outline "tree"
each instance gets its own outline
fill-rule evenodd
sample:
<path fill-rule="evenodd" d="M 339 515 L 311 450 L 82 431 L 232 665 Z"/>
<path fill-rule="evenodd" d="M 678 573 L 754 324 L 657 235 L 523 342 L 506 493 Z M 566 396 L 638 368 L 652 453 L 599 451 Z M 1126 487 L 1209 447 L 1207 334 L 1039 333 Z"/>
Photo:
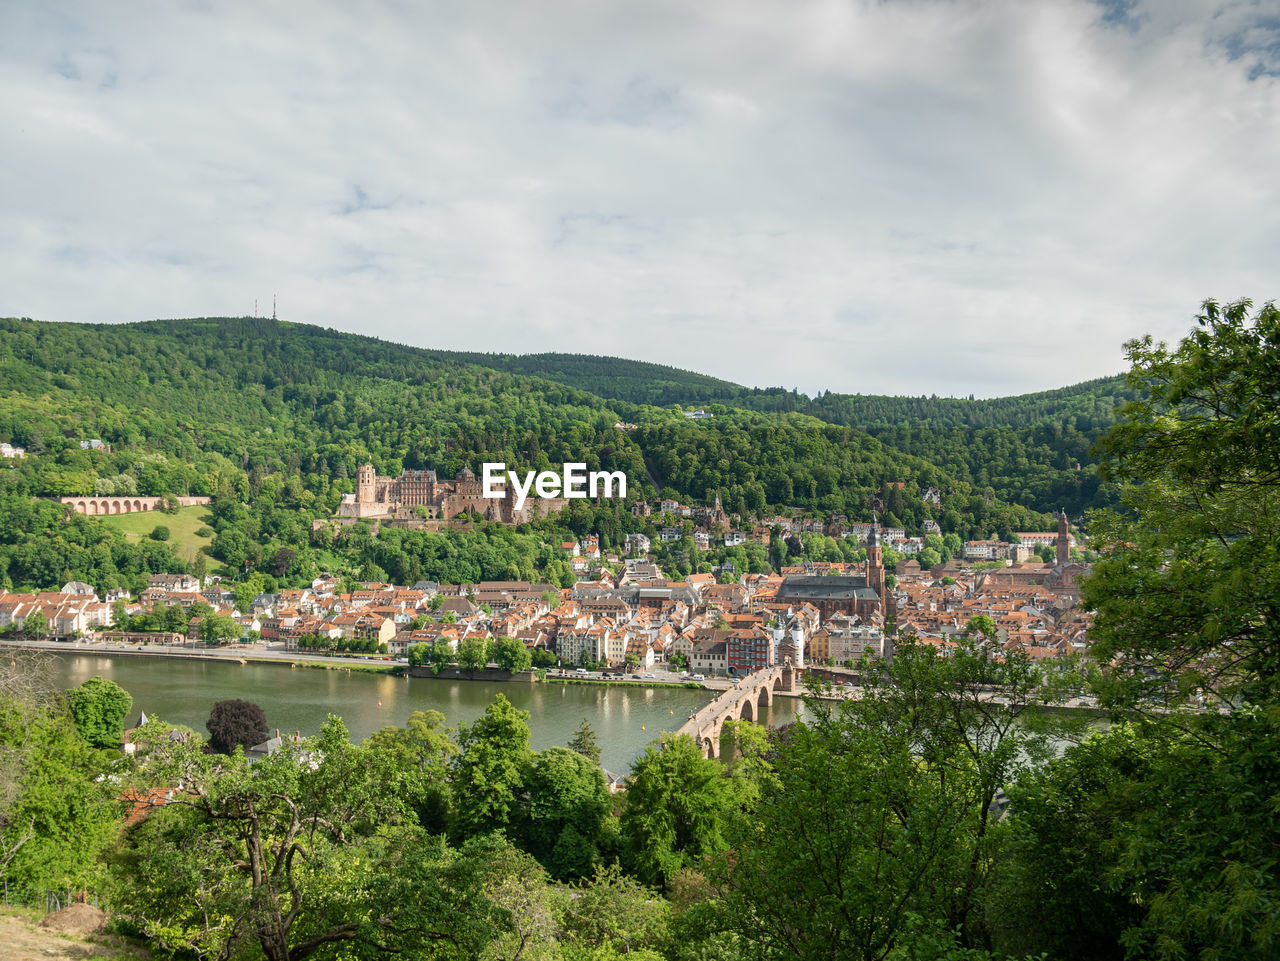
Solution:
<path fill-rule="evenodd" d="M 412 711 L 404 728 L 386 726 L 368 737 L 361 747 L 375 753 L 388 755 L 390 766 L 401 775 L 403 799 L 416 812 L 419 825 L 433 834 L 442 834 L 447 830 L 452 807 L 452 791 L 449 781 L 449 761 L 459 750 L 451 739 L 443 714 L 433 711 Z"/>
<path fill-rule="evenodd" d="M 1090 634 L 1099 663 L 1117 662 L 1109 695 L 1130 705 L 1150 696 L 1175 705 L 1196 697 L 1228 703 L 1280 701 L 1280 543 L 1275 533 L 1280 525 L 1280 373 L 1274 361 L 1280 348 L 1280 310 L 1269 303 L 1250 318 L 1248 300 L 1222 307 L 1208 300 L 1194 330 L 1172 351 L 1148 337 L 1125 345 L 1132 367 L 1128 381 L 1146 395 L 1124 407 L 1120 420 L 1100 444 L 1110 456 L 1107 472 L 1123 483 L 1124 513 L 1103 510 L 1090 517 L 1090 532 L 1103 554 L 1084 583 L 1084 602 L 1098 613 Z"/>
<path fill-rule="evenodd" d="M 170 531 L 169 527 L 162 525 L 156 525 L 148 536 L 153 540 L 162 542 L 170 540 Z"/>
<path fill-rule="evenodd" d="M 37 609 L 25 617 L 22 628 L 23 636 L 39 639 L 45 638 L 49 631 L 49 619 L 41 610 Z"/>
<path fill-rule="evenodd" d="M 504 695 L 498 694 L 481 717 L 471 724 L 459 723 L 457 739 L 460 749 L 452 764 L 457 806 L 456 833 L 464 837 L 507 827 L 516 809 L 525 771 L 532 759 L 528 713 L 514 708 Z"/>
<path fill-rule="evenodd" d="M 478 637 L 467 637 L 459 643 L 457 653 L 457 662 L 462 669 L 469 671 L 476 671 L 484 668 L 488 661 L 488 645 L 484 638 Z"/>
<path fill-rule="evenodd" d="M 1100 444 L 1110 457 L 1106 473 L 1123 483 L 1122 510 L 1090 514 L 1091 540 L 1102 553 L 1083 585 L 1084 603 L 1096 610 L 1092 654 L 1105 668 L 1098 690 L 1119 716 L 1141 717 L 1133 757 L 1107 758 L 1106 778 L 1125 781 L 1128 803 L 1107 822 L 1105 850 L 1116 855 L 1107 879 L 1139 912 L 1119 936 L 1130 955 L 1263 958 L 1276 954 L 1280 890 L 1274 871 L 1274 853 L 1280 845 L 1274 815 L 1280 684 L 1280 418 L 1275 399 L 1280 393 L 1280 312 L 1269 303 L 1251 317 L 1248 300 L 1223 306 L 1208 301 L 1194 330 L 1173 350 L 1148 338 L 1129 343 L 1130 383 L 1141 391 Z M 1074 803 L 1074 818 L 1092 816 L 1089 802 Z"/>
<path fill-rule="evenodd" d="M 586 758 L 594 764 L 599 766 L 601 759 L 601 751 L 596 734 L 585 717 L 568 744 L 569 749 Z"/>
<path fill-rule="evenodd" d="M 563 881 L 589 876 L 600 859 L 600 851 L 610 807 L 609 795 L 603 772 L 598 765 L 572 750 L 554 747 L 535 755 L 523 777 L 528 803 L 521 807 L 512 831 L 523 847 L 536 857 L 553 876 Z"/>
<path fill-rule="evenodd" d="M 492 657 L 499 667 L 513 673 L 517 673 L 528 670 L 532 663 L 532 655 L 524 643 L 517 639 L 506 637 L 500 637 L 492 645 Z"/>
<path fill-rule="evenodd" d="M 808 719 L 788 731 L 763 774 L 755 778 L 761 798 L 735 815 L 729 834 L 733 856 L 718 862 L 717 877 L 730 888 L 726 907 L 742 937 L 789 957 L 812 958 L 835 956 L 878 959 L 914 938 L 956 940 L 963 948 L 982 948 L 987 940 L 987 878 L 1000 849 L 994 830 L 997 793 L 1022 770 L 1050 755 L 1051 734 L 1023 721 L 1028 707 L 1048 701 L 1037 669 L 1023 656 L 983 642 L 963 640 L 946 656 L 930 645 L 904 640 L 882 673 L 868 672 L 861 698 L 835 702 L 807 699 Z"/>
<path fill-rule="evenodd" d="M 200 624 L 200 636 L 202 641 L 207 644 L 218 644 L 224 641 L 240 637 L 240 629 L 230 616 L 216 613 L 211 613 L 203 617 Z"/>
<path fill-rule="evenodd" d="M 228 699 L 214 704 L 206 726 L 210 736 L 209 746 L 213 751 L 223 754 L 232 754 L 237 746 L 247 748 L 265 742 L 269 736 L 265 713 L 259 705 L 239 699 Z"/>
<path fill-rule="evenodd" d="M 426 659 L 432 669 L 433 673 L 438 675 L 444 667 L 454 662 L 455 656 L 454 648 L 451 642 L 444 638 L 438 638 L 431 645 L 426 655 Z"/>
<path fill-rule="evenodd" d="M 132 705 L 132 696 L 115 682 L 96 676 L 67 692 L 68 707 L 74 720 L 76 728 L 90 745 L 101 748 L 113 748 L 119 746 L 123 738 L 123 725 Z"/>
<path fill-rule="evenodd" d="M 242 756 L 229 759 L 200 752 L 198 744 L 161 741 L 151 760 L 161 783 L 182 783 L 186 788 L 139 826 L 118 865 L 120 908 L 162 949 L 214 957 L 240 956 L 256 948 L 271 961 L 297 961 L 340 944 L 381 951 L 403 950 L 418 956 L 460 957 L 462 953 L 430 954 L 424 949 L 442 922 L 428 923 L 419 912 L 438 912 L 466 932 L 479 914 L 478 879 L 451 875 L 457 861 L 441 844 L 404 825 L 405 808 L 393 789 L 397 774 L 378 753 L 351 746 L 341 721 L 331 715 L 318 738 L 286 746 L 250 766 Z M 443 897 L 447 877 L 458 883 L 452 897 Z"/>
<path fill-rule="evenodd" d="M 627 865 L 642 882 L 663 885 L 685 867 L 701 863 L 703 858 L 721 853 L 728 846 L 723 832 L 735 798 L 733 788 L 720 763 L 706 759 L 690 735 L 678 735 L 664 740 L 661 745 L 651 744 L 633 763 L 620 824 Z"/>
<path fill-rule="evenodd" d="M 118 807 L 114 799 L 114 787 L 102 776 L 100 756 L 78 732 L 71 714 L 45 686 L 39 659 L 16 652 L 0 661 L 0 874 L 13 890 L 36 891 L 82 889 L 96 883 L 99 856 L 119 831 Z"/>

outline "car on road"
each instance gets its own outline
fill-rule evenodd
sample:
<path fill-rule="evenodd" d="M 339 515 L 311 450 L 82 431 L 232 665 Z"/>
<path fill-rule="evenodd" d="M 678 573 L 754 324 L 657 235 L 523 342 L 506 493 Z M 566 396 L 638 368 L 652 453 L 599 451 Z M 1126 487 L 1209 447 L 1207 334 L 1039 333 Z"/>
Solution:
<path fill-rule="evenodd" d="M 588 673 L 587 669 L 579 668 L 577 670 L 576 668 L 576 673 L 584 675 Z"/>
<path fill-rule="evenodd" d="M 653 679 L 657 676 L 653 673 L 647 673 L 643 675 L 645 679 Z"/>
<path fill-rule="evenodd" d="M 706 679 L 704 674 L 697 674 L 691 675 L 691 679 L 695 681 L 702 681 Z"/>

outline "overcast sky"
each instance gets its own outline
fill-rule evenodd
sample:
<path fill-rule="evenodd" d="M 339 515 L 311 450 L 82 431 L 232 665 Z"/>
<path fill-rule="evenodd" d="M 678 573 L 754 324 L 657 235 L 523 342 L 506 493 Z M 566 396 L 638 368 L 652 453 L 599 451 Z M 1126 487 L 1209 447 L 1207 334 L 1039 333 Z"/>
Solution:
<path fill-rule="evenodd" d="M 1167 340 L 1184 334 L 1203 299 L 1280 298 L 1280 20 L 1273 2 L 912 1 L 702 0 L 489 2 L 74 2 L 8 0 L 0 4 L 0 314 L 58 321 L 117 322 L 258 313 L 304 322 L 430 347 L 521 352 L 553 350 L 613 354 L 701 370 L 742 383 L 869 393 L 1007 394 L 1054 387 L 1124 370 L 1122 341 L 1148 332 Z"/>

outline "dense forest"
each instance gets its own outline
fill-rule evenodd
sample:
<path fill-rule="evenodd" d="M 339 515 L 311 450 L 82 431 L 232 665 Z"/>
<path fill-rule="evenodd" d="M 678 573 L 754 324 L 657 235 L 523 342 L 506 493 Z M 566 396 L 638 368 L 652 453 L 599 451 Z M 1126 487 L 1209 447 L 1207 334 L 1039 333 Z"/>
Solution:
<path fill-rule="evenodd" d="M 59 586 L 45 579 L 51 570 L 106 587 L 120 574 L 128 587 L 155 563 L 106 533 L 93 537 L 94 520 L 39 535 L 15 513 L 29 510 L 19 499 L 65 495 L 203 495 L 212 497 L 213 558 L 233 569 L 300 578 L 321 567 L 348 573 L 410 571 L 448 581 L 467 571 L 510 571 L 564 579 L 563 560 L 501 535 L 502 560 L 459 568 L 446 561 L 457 545 L 437 535 L 399 537 L 410 560 L 393 563 L 384 545 L 360 532 L 312 532 L 312 521 L 330 517 L 363 462 L 392 477 L 407 469 L 435 469 L 446 477 L 493 459 L 516 469 L 554 470 L 567 460 L 628 474 L 632 499 L 660 494 L 703 505 L 719 495 L 727 511 L 762 517 L 780 511 L 864 521 L 876 510 L 885 522 L 919 534 L 926 519 L 963 538 L 1048 527 L 1047 515 L 1001 495 L 981 458 L 1014 456 L 996 445 L 943 467 L 926 451 L 904 452 L 852 424 L 836 424 L 802 412 L 716 406 L 714 419 L 693 423 L 675 410 L 598 396 L 551 380 L 464 363 L 458 357 L 303 325 L 243 318 L 160 321 L 111 327 L 0 320 L 0 439 L 25 448 L 29 455 L 0 467 L 0 509 L 13 519 L 0 538 L 0 582 L 27 589 Z M 632 530 L 656 534 L 655 522 L 634 518 L 624 503 L 575 503 L 572 509 L 538 527 L 547 541 L 594 532 L 613 548 Z M 931 486 L 941 492 L 941 505 L 928 504 L 920 495 Z M 1036 484 L 1029 466 L 1018 493 Z M 82 447 L 89 440 L 102 440 L 104 449 Z"/>
<path fill-rule="evenodd" d="M 854 395 L 821 392 L 815 397 L 782 388 L 749 388 L 689 371 L 619 358 L 555 353 L 527 355 L 469 353 L 452 356 L 495 369 L 547 379 L 589 391 L 605 398 L 635 403 L 705 407 L 722 414 L 722 407 L 773 413 L 802 413 L 834 425 L 859 428 L 895 450 L 921 457 L 975 488 L 990 488 L 1002 499 L 1041 511 L 1064 509 L 1074 517 L 1090 508 L 1115 504 L 1115 489 L 1100 479 L 1094 444 L 1115 421 L 1116 410 L 1136 397 L 1122 376 L 1102 378 L 1059 389 L 994 399 Z"/>

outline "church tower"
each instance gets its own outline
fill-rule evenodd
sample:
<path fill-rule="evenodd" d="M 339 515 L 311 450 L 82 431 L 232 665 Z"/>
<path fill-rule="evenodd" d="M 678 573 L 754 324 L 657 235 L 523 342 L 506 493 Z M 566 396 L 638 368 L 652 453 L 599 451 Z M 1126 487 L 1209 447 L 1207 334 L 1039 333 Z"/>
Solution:
<path fill-rule="evenodd" d="M 885 580 L 879 534 L 878 522 L 873 514 L 873 520 L 869 534 L 866 551 L 866 576 L 867 586 L 875 590 L 880 599 L 882 611 L 887 610 L 887 605 L 885 595 Z"/>
<path fill-rule="evenodd" d="M 1056 544 L 1056 562 L 1059 567 L 1066 565 L 1069 560 L 1069 530 L 1067 516 L 1064 510 L 1059 513 L 1058 520 L 1058 530 Z"/>

